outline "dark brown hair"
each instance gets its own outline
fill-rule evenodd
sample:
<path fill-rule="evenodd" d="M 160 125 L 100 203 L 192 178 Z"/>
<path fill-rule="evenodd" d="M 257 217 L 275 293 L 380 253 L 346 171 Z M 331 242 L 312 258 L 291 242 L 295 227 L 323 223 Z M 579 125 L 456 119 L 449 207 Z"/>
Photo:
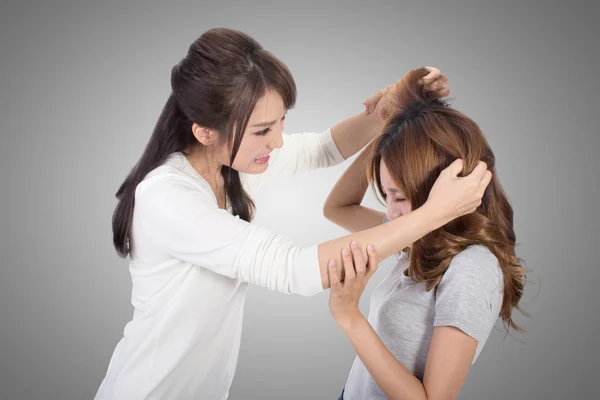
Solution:
<path fill-rule="evenodd" d="M 376 191 L 385 198 L 380 176 L 380 163 L 385 163 L 394 182 L 402 190 L 414 209 L 424 204 L 434 183 L 442 171 L 458 158 L 465 162 L 461 176 L 468 175 L 476 166 L 479 160 L 484 161 L 492 173 L 492 179 L 483 196 L 482 203 L 475 212 L 458 218 L 418 240 L 411 246 L 409 276 L 417 282 L 425 282 L 428 290 L 434 289 L 439 284 L 453 257 L 469 246 L 479 244 L 487 247 L 497 258 L 503 275 L 503 299 L 500 316 L 509 329 L 523 330 L 512 320 L 512 310 L 516 308 L 521 310 L 518 304 L 523 294 L 525 279 L 525 271 L 515 253 L 515 234 L 513 228 L 513 210 L 499 182 L 495 166 L 495 156 L 478 125 L 465 115 L 452 108 L 433 94 L 424 90 L 418 81 L 429 72 L 423 68 L 409 72 L 391 91 L 396 108 L 384 125 L 382 133 L 373 144 L 373 155 L 369 168 L 369 177 Z"/>
<path fill-rule="evenodd" d="M 235 158 L 249 119 L 258 100 L 271 88 L 281 96 L 286 109 L 293 108 L 296 98 L 296 87 L 291 74 L 286 66 L 247 34 L 236 30 L 218 28 L 207 31 L 191 44 L 186 55 L 171 71 L 171 93 L 159 117 L 152 134 L 142 155 L 122 184 L 115 195 L 119 200 L 113 215 L 113 243 L 119 255 L 125 258 L 130 252 L 130 232 L 134 206 L 135 189 L 149 172 L 163 163 L 172 152 L 188 153 L 194 146 L 202 145 L 193 137 L 192 123 L 218 131 L 220 141 L 231 148 L 230 167 Z M 247 221 L 252 219 L 254 203 L 242 186 L 238 172 L 224 165 L 221 172 L 224 178 L 226 193 L 234 214 Z"/>

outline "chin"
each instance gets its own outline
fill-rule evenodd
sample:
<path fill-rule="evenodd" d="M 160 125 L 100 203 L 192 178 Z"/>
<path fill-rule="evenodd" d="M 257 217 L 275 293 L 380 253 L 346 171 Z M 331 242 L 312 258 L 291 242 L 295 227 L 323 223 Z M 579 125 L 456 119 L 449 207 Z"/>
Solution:
<path fill-rule="evenodd" d="M 250 165 L 245 169 L 243 170 L 238 170 L 239 172 L 247 174 L 252 174 L 254 175 L 261 174 L 267 171 L 269 165 L 268 163 L 262 164 L 253 163 Z"/>

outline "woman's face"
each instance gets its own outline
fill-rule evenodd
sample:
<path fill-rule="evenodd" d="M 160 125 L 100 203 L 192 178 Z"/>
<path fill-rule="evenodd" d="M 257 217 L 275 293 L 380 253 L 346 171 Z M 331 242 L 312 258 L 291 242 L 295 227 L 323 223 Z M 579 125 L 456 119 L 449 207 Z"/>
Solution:
<path fill-rule="evenodd" d="M 404 193 L 395 184 L 391 177 L 384 161 L 382 160 L 380 164 L 380 176 L 381 182 L 385 195 L 387 210 L 387 217 L 391 220 L 407 214 L 411 211 L 411 203 L 405 197 Z"/>
<path fill-rule="evenodd" d="M 287 111 L 280 95 L 273 91 L 269 90 L 257 103 L 250 118 L 239 148 L 231 168 L 243 173 L 254 174 L 259 174 L 267 171 L 271 151 L 282 147 L 283 143 L 282 132 L 283 134 L 285 115 Z"/>

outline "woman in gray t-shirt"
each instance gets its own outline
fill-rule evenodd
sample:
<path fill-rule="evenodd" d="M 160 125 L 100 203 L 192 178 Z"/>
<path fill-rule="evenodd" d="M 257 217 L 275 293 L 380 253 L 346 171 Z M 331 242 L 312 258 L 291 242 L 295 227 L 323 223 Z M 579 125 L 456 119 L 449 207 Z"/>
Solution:
<path fill-rule="evenodd" d="M 515 254 L 515 236 L 513 228 L 513 211 L 495 173 L 495 158 L 481 130 L 472 120 L 422 89 L 421 80 L 428 71 L 421 69 L 410 72 L 380 100 L 393 103 L 397 112 L 386 120 L 382 131 L 345 172 L 333 189 L 324 207 L 326 218 L 353 232 L 367 229 L 401 216 L 423 205 L 442 170 L 452 164 L 463 176 L 473 170 L 479 161 L 485 162 L 493 176 L 481 203 L 474 212 L 459 218 L 422 238 L 397 255 L 397 263 L 375 290 L 371 298 L 369 316 L 366 320 L 357 306 L 366 283 L 377 267 L 376 250 L 368 249 L 365 256 L 359 246 L 350 246 L 342 256 L 343 266 L 330 262 L 330 273 L 342 267 L 347 275 L 341 284 L 335 273 L 331 273 L 330 307 L 334 318 L 347 335 L 357 354 L 341 397 L 345 400 L 409 399 L 454 398 L 458 396 L 470 368 L 480 353 L 498 317 L 510 328 L 520 330 L 511 317 L 522 295 L 525 281 L 524 270 Z M 386 202 L 387 214 L 360 205 L 370 181 Z"/>

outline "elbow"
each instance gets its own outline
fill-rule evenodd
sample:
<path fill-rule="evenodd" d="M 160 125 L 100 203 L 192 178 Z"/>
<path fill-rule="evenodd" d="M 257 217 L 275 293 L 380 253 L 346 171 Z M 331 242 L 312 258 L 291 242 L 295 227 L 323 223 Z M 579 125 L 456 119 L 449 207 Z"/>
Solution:
<path fill-rule="evenodd" d="M 330 221 L 334 222 L 333 221 L 334 216 L 338 207 L 335 206 L 326 201 L 323 207 L 323 216 Z"/>
<path fill-rule="evenodd" d="M 344 210 L 343 206 L 328 206 L 326 204 L 323 208 L 323 216 L 328 220 L 333 223 L 339 226 L 340 216 L 341 215 L 343 208 Z"/>
<path fill-rule="evenodd" d="M 323 216 L 327 219 L 331 221 L 332 211 L 333 210 L 332 207 L 326 204 L 323 207 Z"/>
<path fill-rule="evenodd" d="M 336 197 L 334 193 L 330 193 L 326 199 L 323 205 L 323 216 L 331 222 L 334 215 L 335 213 L 336 215 L 336 210 L 340 208 L 340 206 L 339 201 L 336 201 Z"/>

